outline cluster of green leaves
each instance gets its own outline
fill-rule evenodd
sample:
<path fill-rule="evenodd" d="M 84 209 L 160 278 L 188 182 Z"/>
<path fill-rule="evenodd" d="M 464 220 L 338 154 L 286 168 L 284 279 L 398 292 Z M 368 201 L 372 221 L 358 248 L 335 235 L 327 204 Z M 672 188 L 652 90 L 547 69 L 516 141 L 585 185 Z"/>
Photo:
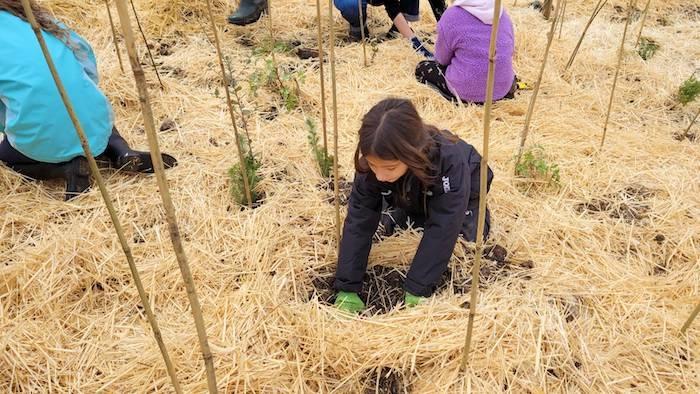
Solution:
<path fill-rule="evenodd" d="M 253 50 L 253 57 L 264 57 L 269 55 L 274 52 L 277 53 L 287 53 L 292 51 L 294 48 L 287 43 L 282 41 L 278 41 L 274 42 L 268 38 L 264 38 Z"/>
<path fill-rule="evenodd" d="M 654 40 L 646 37 L 642 37 L 640 41 L 639 46 L 637 52 L 643 60 L 648 60 L 653 57 L 660 47 L 660 45 Z"/>
<path fill-rule="evenodd" d="M 264 60 L 262 67 L 256 69 L 249 77 L 248 82 L 251 93 L 256 96 L 259 89 L 263 87 L 268 87 L 277 91 L 281 98 L 286 109 L 290 111 L 298 107 L 300 99 L 300 89 L 299 85 L 305 81 L 305 75 L 302 70 L 290 71 L 282 67 L 278 67 L 272 57 Z M 261 46 L 254 49 L 249 63 L 257 67 L 258 61 L 257 60 L 273 53 L 281 53 L 290 51 L 291 49 L 285 42 L 278 42 L 273 45 L 269 40 L 264 42 Z"/>
<path fill-rule="evenodd" d="M 686 105 L 691 102 L 695 100 L 700 94 L 700 80 L 696 79 L 697 78 L 693 75 L 683 82 L 683 83 L 680 87 L 678 93 L 678 100 L 682 105 Z"/>
<path fill-rule="evenodd" d="M 308 132 L 307 138 L 312 150 L 314 157 L 318 164 L 321 175 L 328 180 L 331 176 L 331 173 L 334 157 L 328 154 L 327 149 L 322 146 L 319 146 L 319 137 L 317 131 L 317 127 L 313 119 L 307 118 L 306 121 Z"/>
<path fill-rule="evenodd" d="M 241 136 L 240 141 L 242 150 L 244 154 L 245 171 L 241 171 L 240 162 L 233 165 L 228 171 L 230 186 L 230 194 L 233 200 L 242 205 L 247 205 L 248 201 L 245 191 L 244 175 L 247 177 L 251 192 L 252 201 L 257 202 L 260 198 L 257 186 L 261 180 L 259 173 L 261 163 L 256 155 L 253 154 L 249 142 L 245 136 Z"/>
<path fill-rule="evenodd" d="M 541 146 L 537 145 L 526 150 L 521 159 L 516 165 L 515 171 L 518 177 L 525 178 L 529 180 L 533 183 L 539 184 L 545 186 L 560 186 L 560 171 L 557 163 L 549 163 L 545 154 L 544 150 Z"/>

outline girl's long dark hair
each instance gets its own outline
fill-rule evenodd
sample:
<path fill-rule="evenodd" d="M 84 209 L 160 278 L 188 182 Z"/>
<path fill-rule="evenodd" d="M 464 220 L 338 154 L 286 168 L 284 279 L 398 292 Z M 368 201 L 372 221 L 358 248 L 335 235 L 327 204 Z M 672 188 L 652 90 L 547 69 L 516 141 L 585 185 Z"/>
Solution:
<path fill-rule="evenodd" d="M 364 117 L 359 132 L 359 141 L 355 154 L 355 167 L 358 172 L 365 173 L 370 171 L 365 156 L 374 156 L 384 160 L 398 160 L 407 165 L 411 174 L 417 178 L 424 187 L 429 187 L 435 180 L 435 170 L 432 163 L 431 156 L 435 146 L 435 137 L 442 132 L 435 127 L 424 123 L 410 100 L 398 98 L 387 98 L 376 104 Z M 451 140 L 455 140 L 454 136 L 444 133 Z"/>
<path fill-rule="evenodd" d="M 41 29 L 53 35 L 63 41 L 68 43 L 69 34 L 67 30 L 61 27 L 47 10 L 39 5 L 34 0 L 30 0 L 31 9 Z M 25 14 L 21 1 L 17 0 L 0 0 L 0 10 L 5 11 L 27 22 L 28 22 L 27 16 Z"/>

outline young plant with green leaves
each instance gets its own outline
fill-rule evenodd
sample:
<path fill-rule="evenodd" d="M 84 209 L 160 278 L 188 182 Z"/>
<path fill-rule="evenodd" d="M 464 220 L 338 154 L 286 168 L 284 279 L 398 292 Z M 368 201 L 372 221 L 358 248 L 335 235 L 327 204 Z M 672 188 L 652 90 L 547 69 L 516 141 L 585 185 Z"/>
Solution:
<path fill-rule="evenodd" d="M 560 184 L 560 171 L 557 163 L 550 163 L 542 147 L 538 145 L 529 148 L 525 151 L 515 169 L 516 176 L 525 180 L 530 184 L 534 186 L 547 187 L 558 187 Z"/>
<path fill-rule="evenodd" d="M 245 136 L 241 136 L 241 148 L 244 153 L 245 170 L 241 171 L 240 163 L 237 163 L 228 170 L 228 174 L 230 185 L 230 195 L 235 202 L 243 206 L 247 205 L 247 201 L 244 184 L 244 173 L 247 178 L 250 187 L 252 199 L 254 203 L 259 201 L 261 197 L 259 190 L 258 185 L 261 180 L 259 173 L 261 167 L 261 163 L 256 155 L 253 154 L 248 140 Z"/>
<path fill-rule="evenodd" d="M 333 156 L 328 154 L 327 149 L 319 145 L 319 136 L 318 136 L 316 123 L 312 119 L 308 118 L 306 120 L 306 124 L 308 132 L 307 138 L 310 145 L 315 159 L 318 164 L 321 175 L 324 179 L 330 179 L 333 166 Z"/>
<path fill-rule="evenodd" d="M 300 84 L 304 82 L 305 78 L 305 73 L 301 70 L 290 71 L 283 67 L 276 66 L 275 61 L 271 58 L 265 60 L 261 68 L 257 68 L 249 77 L 248 82 L 251 93 L 256 97 L 260 88 L 267 87 L 277 92 L 282 100 L 285 108 L 289 111 L 291 111 L 298 107 L 300 100 L 301 93 Z"/>
<path fill-rule="evenodd" d="M 658 50 L 660 46 L 656 41 L 647 37 L 643 37 L 640 39 L 639 46 L 637 52 L 643 60 L 648 60 L 652 58 Z"/>
<path fill-rule="evenodd" d="M 691 75 L 679 88 L 678 95 L 678 101 L 684 106 L 694 101 L 700 94 L 700 80 L 696 79 L 695 75 Z"/>

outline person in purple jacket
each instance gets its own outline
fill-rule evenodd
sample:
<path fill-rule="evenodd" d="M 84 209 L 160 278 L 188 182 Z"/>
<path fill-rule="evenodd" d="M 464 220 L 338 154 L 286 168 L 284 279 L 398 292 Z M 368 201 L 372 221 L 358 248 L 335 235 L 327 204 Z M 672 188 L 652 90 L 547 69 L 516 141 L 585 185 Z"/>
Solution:
<path fill-rule="evenodd" d="M 494 9 L 494 0 L 456 0 L 445 12 L 437 25 L 437 38 L 435 46 L 435 61 L 421 61 L 414 72 L 419 82 L 427 84 L 439 91 L 447 99 L 455 102 L 458 98 L 464 102 L 473 103 L 481 103 L 485 102 L 490 38 Z M 512 61 L 514 50 L 514 30 L 512 22 L 507 12 L 502 9 L 496 46 L 494 94 L 493 99 L 513 98 L 517 87 Z"/>

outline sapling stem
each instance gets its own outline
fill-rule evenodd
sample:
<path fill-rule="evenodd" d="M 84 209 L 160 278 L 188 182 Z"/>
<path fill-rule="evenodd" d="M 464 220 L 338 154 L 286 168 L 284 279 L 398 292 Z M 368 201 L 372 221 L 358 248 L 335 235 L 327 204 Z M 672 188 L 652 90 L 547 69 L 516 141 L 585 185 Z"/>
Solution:
<path fill-rule="evenodd" d="M 158 140 L 155 129 L 154 119 L 147 88 L 147 84 L 144 73 L 139 60 L 132 28 L 125 0 L 116 0 L 117 8 L 125 39 L 126 46 L 139 95 L 139 100 L 143 114 L 144 124 L 152 159 L 155 175 L 162 201 L 171 240 L 176 257 L 186 289 L 198 336 L 200 348 L 205 364 L 209 393 L 217 393 L 217 388 L 213 357 L 209 345 L 203 316 L 186 253 L 182 241 L 174 207 L 168 185 Z"/>
<path fill-rule="evenodd" d="M 599 0 L 594 9 L 592 14 L 583 30 L 579 39 L 566 65 L 565 70 L 566 71 L 571 67 L 573 63 L 583 41 L 588 30 L 595 19 L 604 6 L 607 2 L 607 0 Z"/>
<path fill-rule="evenodd" d="M 331 82 L 332 107 L 333 125 L 334 133 L 333 138 L 334 142 L 333 167 L 333 177 L 335 197 L 335 218 L 336 236 L 338 251 L 340 246 L 341 235 L 339 185 L 339 175 L 338 162 L 339 158 L 338 151 L 338 133 L 339 135 L 338 124 L 337 93 L 336 84 L 335 53 L 335 34 L 333 12 L 334 7 L 333 0 L 329 0 L 329 11 L 328 15 L 330 34 L 330 39 L 329 46 L 330 50 Z"/>
<path fill-rule="evenodd" d="M 27 20 L 30 24 L 39 44 L 46 62 L 63 103 L 74 127 L 88 162 L 91 173 L 97 184 L 113 224 L 122 249 L 125 256 L 140 299 L 166 367 L 169 376 L 174 389 L 177 394 L 182 392 L 176 373 L 170 358 L 148 296 L 144 288 L 129 245 L 109 192 L 95 160 L 84 131 L 59 75 L 31 7 L 29 0 L 21 0 Z"/>
<path fill-rule="evenodd" d="M 362 7 L 362 0 L 358 0 L 358 6 L 360 21 L 361 35 L 363 54 L 364 67 L 368 67 L 367 54 L 366 47 L 365 26 L 364 13 Z"/>
<path fill-rule="evenodd" d="M 327 161 L 328 148 L 327 133 L 326 97 L 324 67 L 324 53 L 323 36 L 322 25 L 321 4 L 320 0 L 316 0 L 317 20 L 317 34 L 319 59 L 320 79 L 320 84 L 321 112 L 321 116 L 323 140 L 324 157 Z"/>
<path fill-rule="evenodd" d="M 635 48 L 639 45 L 641 38 L 644 26 L 647 18 L 651 0 L 647 0 L 643 13 L 642 22 L 641 20 L 639 31 L 637 37 L 635 41 Z"/>

